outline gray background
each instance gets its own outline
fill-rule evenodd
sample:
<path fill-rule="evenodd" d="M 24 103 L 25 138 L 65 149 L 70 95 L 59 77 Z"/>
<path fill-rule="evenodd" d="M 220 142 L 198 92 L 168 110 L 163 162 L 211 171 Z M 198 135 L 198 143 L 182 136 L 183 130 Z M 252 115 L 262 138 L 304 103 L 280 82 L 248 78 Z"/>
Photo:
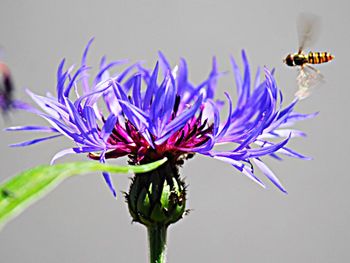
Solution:
<path fill-rule="evenodd" d="M 90 65 L 96 65 L 100 57 L 105 54 L 111 59 L 129 58 L 133 61 L 144 59 L 151 65 L 155 62 L 157 50 L 162 50 L 174 64 L 181 55 L 188 58 L 191 78 L 194 82 L 204 78 L 210 70 L 211 55 L 217 55 L 221 70 L 229 69 L 229 54 L 239 59 L 241 47 L 247 50 L 251 65 L 276 67 L 278 84 L 286 95 L 286 101 L 290 101 L 295 90 L 295 71 L 282 65 L 282 57 L 297 49 L 296 15 L 304 11 L 320 15 L 323 20 L 322 32 L 313 50 L 330 51 L 337 57 L 334 62 L 319 67 L 326 77 L 326 84 L 298 106 L 299 111 L 310 113 L 316 111 L 322 112 L 317 118 L 297 125 L 309 134 L 308 138 L 294 140 L 290 145 L 300 152 L 314 157 L 314 161 L 303 161 L 289 158 L 282 162 L 265 159 L 286 186 L 290 194 L 284 195 L 271 185 L 268 190 L 263 190 L 225 163 L 197 156 L 181 169 L 189 185 L 189 207 L 195 209 L 182 222 L 170 228 L 168 258 L 172 262 L 349 262 L 350 231 L 349 226 L 350 214 L 348 186 L 350 182 L 347 165 L 349 161 L 348 118 L 350 41 L 349 27 L 350 23 L 349 6 L 346 1 L 201 1 L 91 1 L 2 1 L 0 5 L 0 43 L 6 50 L 5 60 L 11 68 L 15 79 L 18 97 L 24 98 L 21 89 L 25 87 L 42 94 L 55 89 L 57 64 L 65 56 L 70 64 L 79 63 L 82 52 L 90 37 L 96 37 L 89 59 Z M 113 199 L 100 176 L 90 175 L 69 180 L 9 224 L 0 234 L 0 262 L 147 262 L 146 231 L 139 225 L 131 223 L 120 191 L 128 189 L 129 175 L 117 175 L 113 177 L 119 191 L 118 200 Z M 1 133 L 0 150 L 1 180 L 33 166 L 48 162 L 57 151 L 71 145 L 67 140 L 61 139 L 27 148 L 9 149 L 8 144 L 35 137 L 28 134 Z M 1 122 L 1 128 L 11 125 L 44 123 L 40 119 L 25 113 L 15 112 L 9 124 Z M 234 95 L 233 82 L 229 75 L 221 84 L 220 94 L 229 88 Z M 60 161 L 83 160 L 82 156 L 65 158 Z M 124 164 L 125 160 L 115 162 Z"/>

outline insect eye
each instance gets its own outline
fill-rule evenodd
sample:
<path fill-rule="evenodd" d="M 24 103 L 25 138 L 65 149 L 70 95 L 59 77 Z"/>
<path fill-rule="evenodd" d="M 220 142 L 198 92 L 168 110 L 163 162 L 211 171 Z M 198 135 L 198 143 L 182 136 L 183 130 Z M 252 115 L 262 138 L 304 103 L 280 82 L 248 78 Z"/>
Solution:
<path fill-rule="evenodd" d="M 294 66 L 294 64 L 292 56 L 289 54 L 285 59 L 285 63 L 289 66 Z"/>

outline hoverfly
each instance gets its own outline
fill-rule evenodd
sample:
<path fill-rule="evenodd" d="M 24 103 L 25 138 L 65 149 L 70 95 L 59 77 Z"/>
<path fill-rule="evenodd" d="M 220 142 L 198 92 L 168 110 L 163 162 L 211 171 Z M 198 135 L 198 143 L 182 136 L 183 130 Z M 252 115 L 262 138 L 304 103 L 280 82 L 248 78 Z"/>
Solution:
<path fill-rule="evenodd" d="M 311 52 L 311 51 L 307 54 L 302 51 L 306 48 L 310 46 L 316 39 L 319 31 L 320 20 L 317 16 L 310 14 L 301 14 L 298 19 L 297 23 L 297 27 L 299 40 L 299 48 L 297 53 L 292 54 L 288 54 L 284 60 L 283 60 L 286 65 L 291 66 L 298 66 L 298 71 L 297 82 L 298 90 L 295 94 L 296 98 L 303 99 L 310 95 L 310 90 L 318 85 L 324 81 L 324 78 L 320 71 L 310 65 L 311 64 L 319 64 L 328 62 L 332 60 L 334 56 L 327 52 Z"/>

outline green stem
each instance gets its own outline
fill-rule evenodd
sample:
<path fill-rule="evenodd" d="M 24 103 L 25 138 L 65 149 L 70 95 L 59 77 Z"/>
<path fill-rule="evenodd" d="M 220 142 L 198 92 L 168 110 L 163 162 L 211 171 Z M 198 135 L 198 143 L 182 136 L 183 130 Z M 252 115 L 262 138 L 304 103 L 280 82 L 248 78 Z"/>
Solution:
<path fill-rule="evenodd" d="M 166 244 L 167 226 L 161 225 L 153 225 L 147 227 L 148 231 L 149 246 L 150 252 L 150 263 L 166 263 Z"/>

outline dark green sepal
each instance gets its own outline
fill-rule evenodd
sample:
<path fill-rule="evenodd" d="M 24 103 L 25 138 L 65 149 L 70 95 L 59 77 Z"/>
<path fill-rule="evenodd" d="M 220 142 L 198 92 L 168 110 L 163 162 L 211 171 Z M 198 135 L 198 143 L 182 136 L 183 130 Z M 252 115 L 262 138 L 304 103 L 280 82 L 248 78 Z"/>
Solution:
<path fill-rule="evenodd" d="M 167 162 L 151 172 L 137 174 L 133 177 L 129 192 L 126 196 L 126 200 L 128 204 L 130 214 L 132 217 L 134 222 L 138 222 L 146 226 L 159 225 L 167 226 L 180 220 L 186 211 L 186 188 L 184 183 L 180 178 L 176 164 L 172 164 L 171 162 Z"/>

